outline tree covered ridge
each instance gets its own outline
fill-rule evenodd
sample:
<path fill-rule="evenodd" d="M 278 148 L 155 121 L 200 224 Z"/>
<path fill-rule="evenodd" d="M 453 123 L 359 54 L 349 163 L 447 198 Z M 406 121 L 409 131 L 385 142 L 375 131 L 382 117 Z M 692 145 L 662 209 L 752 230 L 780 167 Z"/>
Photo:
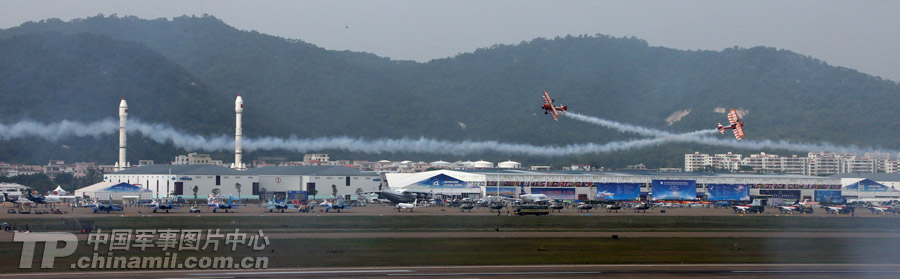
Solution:
<path fill-rule="evenodd" d="M 43 97 L 61 93 L 117 101 L 112 92 L 131 92 L 142 109 L 155 112 L 142 118 L 171 124 L 185 130 L 201 133 L 232 134 L 231 103 L 235 94 L 245 95 L 245 134 L 308 137 L 347 135 L 370 138 L 429 137 L 452 140 L 492 140 L 537 144 L 561 144 L 621 140 L 635 137 L 565 119 L 559 122 L 550 121 L 539 112 L 540 92 L 546 90 L 575 112 L 677 132 L 710 128 L 726 119 L 715 108 L 743 108 L 750 112 L 746 117 L 748 139 L 779 139 L 898 148 L 893 130 L 884 128 L 898 125 L 893 113 L 899 90 L 896 83 L 785 50 L 768 47 L 730 48 L 720 51 L 685 51 L 653 46 L 638 38 L 618 38 L 604 35 L 539 38 L 513 45 L 497 45 L 425 63 L 393 60 L 366 53 L 327 50 L 305 42 L 236 29 L 211 16 L 151 20 L 103 15 L 74 21 L 44 20 L 0 31 L 4 53 L 18 53 L 29 44 L 44 44 L 28 34 L 50 41 L 69 36 L 88 41 L 72 45 L 94 51 L 92 56 L 77 55 L 64 47 L 49 55 L 56 61 L 29 63 L 37 55 L 8 55 L 0 71 L 42 72 L 71 78 L 19 78 L 0 83 L 0 99 L 18 101 L 21 106 L 3 107 L 2 121 L 21 118 L 52 119 L 106 115 L 114 117 L 105 104 L 90 107 L 90 113 L 78 113 L 86 108 L 56 97 L 29 103 L 16 94 L 27 91 Z M 679 166 L 684 151 L 697 150 L 712 152 L 717 150 L 686 145 L 667 145 L 648 151 L 611 155 L 588 155 L 572 160 L 618 166 L 640 162 L 653 166 Z M 82 74 L 62 66 L 90 67 L 100 61 L 121 66 L 118 74 L 143 73 L 104 81 L 100 75 Z M 692 111 L 669 127 L 664 119 L 676 111 Z M 509 159 L 509 155 L 487 154 L 485 158 Z M 51 117 L 50 111 L 62 106 L 64 113 Z M 121 53 L 103 51 L 112 45 Z M 416 156 L 425 159 L 451 156 Z M 67 58 L 67 65 L 56 65 Z M 128 55 L 129 50 L 143 55 Z M 177 106 L 167 100 L 179 100 Z"/>

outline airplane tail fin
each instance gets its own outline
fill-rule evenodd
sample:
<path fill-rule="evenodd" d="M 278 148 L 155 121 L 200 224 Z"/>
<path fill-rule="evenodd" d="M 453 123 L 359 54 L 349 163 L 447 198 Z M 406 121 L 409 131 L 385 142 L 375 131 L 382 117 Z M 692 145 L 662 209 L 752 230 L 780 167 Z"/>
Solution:
<path fill-rule="evenodd" d="M 718 123 L 718 125 L 717 130 L 721 132 L 720 133 L 724 134 L 724 126 L 720 123 Z"/>

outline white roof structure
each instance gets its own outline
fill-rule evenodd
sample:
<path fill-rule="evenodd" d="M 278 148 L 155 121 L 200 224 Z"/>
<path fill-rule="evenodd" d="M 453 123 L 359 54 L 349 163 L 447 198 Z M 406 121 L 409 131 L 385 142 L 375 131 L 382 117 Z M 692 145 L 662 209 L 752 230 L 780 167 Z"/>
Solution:
<path fill-rule="evenodd" d="M 58 187 L 52 191 L 53 194 L 58 195 L 66 195 L 69 193 L 63 189 L 62 189 L 60 185 L 58 185 Z"/>
<path fill-rule="evenodd" d="M 498 168 L 521 168 L 521 163 L 509 160 L 504 162 L 498 163 Z"/>

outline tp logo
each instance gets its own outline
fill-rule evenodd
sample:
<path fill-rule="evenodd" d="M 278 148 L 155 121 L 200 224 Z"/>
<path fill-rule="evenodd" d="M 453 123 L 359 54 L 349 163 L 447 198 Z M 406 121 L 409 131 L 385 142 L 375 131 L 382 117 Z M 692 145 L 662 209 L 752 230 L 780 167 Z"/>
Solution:
<path fill-rule="evenodd" d="M 44 242 L 44 250 L 41 264 L 41 268 L 52 268 L 56 257 L 65 257 L 73 254 L 76 249 L 78 240 L 75 234 L 63 232 L 47 233 L 29 233 L 15 232 L 13 242 L 23 242 L 23 248 L 19 268 L 22 269 L 30 269 L 32 266 L 32 262 L 35 250 L 35 244 L 38 242 Z M 64 246 L 61 248 L 57 247 L 59 242 L 63 242 Z"/>

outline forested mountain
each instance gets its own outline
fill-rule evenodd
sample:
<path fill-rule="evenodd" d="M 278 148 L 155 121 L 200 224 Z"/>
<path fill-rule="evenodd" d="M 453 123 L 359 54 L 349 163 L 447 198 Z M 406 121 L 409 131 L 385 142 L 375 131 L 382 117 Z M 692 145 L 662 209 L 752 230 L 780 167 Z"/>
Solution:
<path fill-rule="evenodd" d="M 0 31 L 0 102 L 0 121 L 7 123 L 25 118 L 46 121 L 65 119 L 92 120 L 115 116 L 115 105 L 121 95 L 128 98 L 133 116 L 201 134 L 233 134 L 232 101 L 237 93 L 245 96 L 245 135 L 316 137 L 345 135 L 369 138 L 427 137 L 451 140 L 492 140 L 543 145 L 611 141 L 637 137 L 564 118 L 555 123 L 539 111 L 541 91 L 548 90 L 560 103 L 570 106 L 570 111 L 677 132 L 711 128 L 726 117 L 717 108 L 741 108 L 747 111 L 747 139 L 779 139 L 900 148 L 894 140 L 900 132 L 886 128 L 899 126 L 893 110 L 900 105 L 900 85 L 785 50 L 763 47 L 726 49 L 722 51 L 685 51 L 649 46 L 644 40 L 597 35 L 534 40 L 516 45 L 499 45 L 426 63 L 392 60 L 365 53 L 326 50 L 304 42 L 235 29 L 212 16 L 149 20 L 100 16 L 66 22 L 50 19 Z M 681 167 L 684 153 L 693 151 L 716 152 L 724 149 L 672 143 L 652 149 L 558 159 L 548 158 L 524 158 L 507 154 L 468 155 L 463 157 L 407 154 L 370 155 L 328 151 L 345 157 L 431 160 L 460 158 L 498 160 L 514 159 L 530 163 L 577 162 L 614 167 L 644 162 L 652 167 Z M 29 141 L 0 147 L 0 160 L 42 162 L 50 158 L 113 161 L 115 139 L 78 139 L 79 145 L 103 146 L 74 154 L 73 148 L 25 158 L 20 149 L 55 145 Z M 168 160 L 181 150 L 147 142 L 135 152 L 149 154 L 156 160 Z M 670 125 L 665 119 L 680 111 L 690 112 Z M 283 152 L 258 152 L 247 156 L 277 154 Z"/>

